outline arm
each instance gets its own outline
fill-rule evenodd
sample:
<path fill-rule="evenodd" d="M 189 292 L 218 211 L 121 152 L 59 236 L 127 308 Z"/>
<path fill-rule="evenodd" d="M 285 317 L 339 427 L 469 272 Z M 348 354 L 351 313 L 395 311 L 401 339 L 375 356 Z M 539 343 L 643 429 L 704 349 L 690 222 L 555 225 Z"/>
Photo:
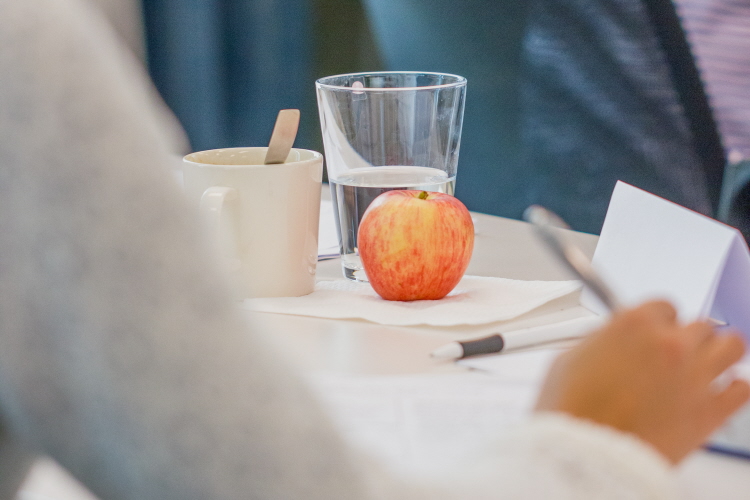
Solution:
<path fill-rule="evenodd" d="M 23 446 L 19 446 L 15 439 L 8 435 L 0 421 L 0 499 L 11 499 L 26 475 L 33 462 L 34 454 L 29 450 Z"/>
<path fill-rule="evenodd" d="M 148 87 L 133 61 L 115 44 L 94 12 L 78 2 L 32 1 L 0 4 L 3 85 L 0 94 L 3 171 L 0 225 L 3 231 L 0 295 L 2 410 L 8 419 L 9 431 L 25 443 L 51 455 L 103 498 L 231 498 L 239 493 L 266 498 L 295 498 L 315 485 L 317 498 L 366 498 L 363 477 L 301 382 L 252 335 L 230 298 L 194 220 L 167 168 L 171 161 L 144 90 Z"/>

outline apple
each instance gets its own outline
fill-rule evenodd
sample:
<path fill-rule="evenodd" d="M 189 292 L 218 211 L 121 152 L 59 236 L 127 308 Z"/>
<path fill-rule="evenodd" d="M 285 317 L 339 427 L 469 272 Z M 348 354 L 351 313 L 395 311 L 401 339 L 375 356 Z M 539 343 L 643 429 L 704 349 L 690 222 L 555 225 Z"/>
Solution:
<path fill-rule="evenodd" d="M 363 215 L 358 232 L 358 249 L 365 272 L 371 285 L 380 296 L 387 300 L 406 301 L 443 298 L 458 284 L 468 265 L 473 251 L 474 231 L 472 219 L 465 205 L 456 198 L 448 194 L 413 190 L 396 190 L 383 193 L 374 200 Z"/>

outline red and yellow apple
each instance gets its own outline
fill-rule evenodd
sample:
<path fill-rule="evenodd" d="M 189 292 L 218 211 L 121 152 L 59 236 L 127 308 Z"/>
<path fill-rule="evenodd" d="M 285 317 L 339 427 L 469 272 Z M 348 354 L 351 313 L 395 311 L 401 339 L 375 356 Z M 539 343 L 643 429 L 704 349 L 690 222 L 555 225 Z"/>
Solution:
<path fill-rule="evenodd" d="M 474 231 L 472 219 L 466 207 L 456 198 L 448 194 L 413 190 L 396 190 L 383 193 L 374 200 L 363 215 L 358 232 L 358 249 L 365 272 L 371 285 L 380 296 L 388 300 L 407 301 L 443 298 L 458 284 L 468 265 L 473 251 Z"/>

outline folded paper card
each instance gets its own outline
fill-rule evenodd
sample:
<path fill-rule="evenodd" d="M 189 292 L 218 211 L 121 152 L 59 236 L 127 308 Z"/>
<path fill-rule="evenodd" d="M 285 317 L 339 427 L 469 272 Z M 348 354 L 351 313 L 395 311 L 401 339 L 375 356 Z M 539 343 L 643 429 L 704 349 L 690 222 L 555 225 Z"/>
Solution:
<path fill-rule="evenodd" d="M 592 263 L 624 305 L 634 305 L 649 299 L 663 298 L 673 302 L 684 322 L 709 316 L 726 322 L 750 337 L 750 254 L 746 243 L 738 230 L 622 182 L 618 182 L 613 193 Z M 603 307 L 588 290 L 583 290 L 581 304 L 595 312 L 604 313 Z"/>
<path fill-rule="evenodd" d="M 255 311 L 341 319 L 362 319 L 381 324 L 402 326 L 415 325 L 449 326 L 458 325 L 477 325 L 512 319 L 552 300 L 567 295 L 581 288 L 580 281 L 526 281 L 487 277 L 465 276 L 456 288 L 446 297 L 440 300 L 425 300 L 409 302 L 388 301 L 379 297 L 369 284 L 345 280 L 319 281 L 314 292 L 302 297 L 247 299 L 244 303 L 245 308 Z"/>

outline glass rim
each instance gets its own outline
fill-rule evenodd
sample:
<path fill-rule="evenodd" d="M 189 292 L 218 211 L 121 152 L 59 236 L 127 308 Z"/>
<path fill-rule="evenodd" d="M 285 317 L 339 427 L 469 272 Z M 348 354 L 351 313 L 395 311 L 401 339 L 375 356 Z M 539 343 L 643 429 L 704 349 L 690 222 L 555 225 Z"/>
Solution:
<path fill-rule="evenodd" d="M 411 71 L 378 71 L 374 72 L 347 73 L 328 76 L 320 78 L 315 81 L 316 87 L 325 89 L 362 92 L 368 92 L 418 90 L 429 90 L 449 88 L 465 86 L 467 82 L 466 78 L 456 74 L 437 72 Z M 346 77 L 371 76 L 383 76 L 385 75 L 414 75 L 443 76 L 455 78 L 454 82 L 432 85 L 405 87 L 367 87 L 357 88 L 326 83 L 324 81 Z"/>

